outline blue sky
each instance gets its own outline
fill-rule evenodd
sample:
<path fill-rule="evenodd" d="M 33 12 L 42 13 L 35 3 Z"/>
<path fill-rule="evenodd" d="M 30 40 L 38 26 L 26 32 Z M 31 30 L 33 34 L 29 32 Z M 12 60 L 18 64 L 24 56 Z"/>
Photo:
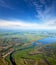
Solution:
<path fill-rule="evenodd" d="M 21 28 L 24 29 L 22 28 L 26 29 L 24 28 L 29 29 L 27 28 L 31 29 L 29 28 L 36 29 L 56 29 L 56 0 L 0 0 L 0 28 L 8 28 L 17 29 Z"/>

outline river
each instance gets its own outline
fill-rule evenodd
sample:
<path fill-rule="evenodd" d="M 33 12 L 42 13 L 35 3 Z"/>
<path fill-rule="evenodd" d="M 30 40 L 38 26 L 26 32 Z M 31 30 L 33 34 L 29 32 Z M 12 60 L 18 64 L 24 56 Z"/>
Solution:
<path fill-rule="evenodd" d="M 23 50 L 34 47 L 38 45 L 37 43 L 39 43 L 39 42 L 43 44 L 48 44 L 56 42 L 56 38 L 46 38 L 44 39 L 38 40 L 32 43 L 33 44 L 24 48 L 19 49 L 18 51 L 21 50 Z M 10 60 L 12 64 L 12 65 L 16 65 L 16 63 L 12 56 L 13 53 L 17 51 L 13 51 L 10 55 Z M 47 63 L 47 64 L 47 65 L 51 65 L 49 64 Z M 46 59 L 46 63 L 47 61 Z M 45 58 L 44 57 L 44 59 L 45 59 Z"/>

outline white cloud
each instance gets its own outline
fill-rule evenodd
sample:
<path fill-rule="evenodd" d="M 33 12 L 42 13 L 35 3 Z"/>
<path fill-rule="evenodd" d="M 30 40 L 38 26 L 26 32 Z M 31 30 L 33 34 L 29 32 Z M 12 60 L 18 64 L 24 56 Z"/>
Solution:
<path fill-rule="evenodd" d="M 52 0 L 49 0 L 45 1 L 47 0 L 43 0 L 35 1 L 37 0 L 33 1 L 35 0 L 32 1 L 34 8 L 35 6 L 36 13 L 38 13 L 34 16 L 36 17 L 43 21 L 44 21 L 48 20 L 52 18 L 52 15 L 54 18 L 54 12 L 56 7 L 55 6 L 56 1 L 54 0 L 50 1 Z M 43 8 L 44 6 L 44 10 Z M 47 3 L 48 2 L 48 5 Z"/>
<path fill-rule="evenodd" d="M 43 24 L 33 23 L 27 23 L 23 21 L 10 21 L 4 20 L 0 20 L 0 28 L 4 28 L 17 29 L 56 29 L 56 21 L 54 20 L 42 23 Z"/>

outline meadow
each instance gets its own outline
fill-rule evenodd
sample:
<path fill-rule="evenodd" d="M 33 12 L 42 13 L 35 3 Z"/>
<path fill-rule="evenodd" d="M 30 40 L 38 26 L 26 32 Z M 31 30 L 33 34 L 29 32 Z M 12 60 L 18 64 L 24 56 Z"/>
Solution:
<path fill-rule="evenodd" d="M 36 44 L 36 41 L 47 38 L 54 37 L 56 34 L 56 33 L 44 32 L 38 32 L 40 31 L 36 32 L 27 32 L 29 31 L 25 32 L 27 31 L 23 32 L 22 31 L 18 32 L 7 32 L 3 33 L 5 32 L 0 33 L 0 65 L 16 65 L 14 64 L 19 65 L 56 65 L 56 42 L 54 43 L 55 42 L 52 43 L 43 45 L 41 42 L 37 42 Z"/>

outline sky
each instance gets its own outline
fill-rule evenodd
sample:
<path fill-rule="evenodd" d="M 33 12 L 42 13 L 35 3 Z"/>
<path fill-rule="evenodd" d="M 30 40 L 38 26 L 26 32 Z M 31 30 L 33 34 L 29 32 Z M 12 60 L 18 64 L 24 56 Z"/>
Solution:
<path fill-rule="evenodd" d="M 0 29 L 55 29 L 56 31 L 56 0 L 0 0 Z"/>

